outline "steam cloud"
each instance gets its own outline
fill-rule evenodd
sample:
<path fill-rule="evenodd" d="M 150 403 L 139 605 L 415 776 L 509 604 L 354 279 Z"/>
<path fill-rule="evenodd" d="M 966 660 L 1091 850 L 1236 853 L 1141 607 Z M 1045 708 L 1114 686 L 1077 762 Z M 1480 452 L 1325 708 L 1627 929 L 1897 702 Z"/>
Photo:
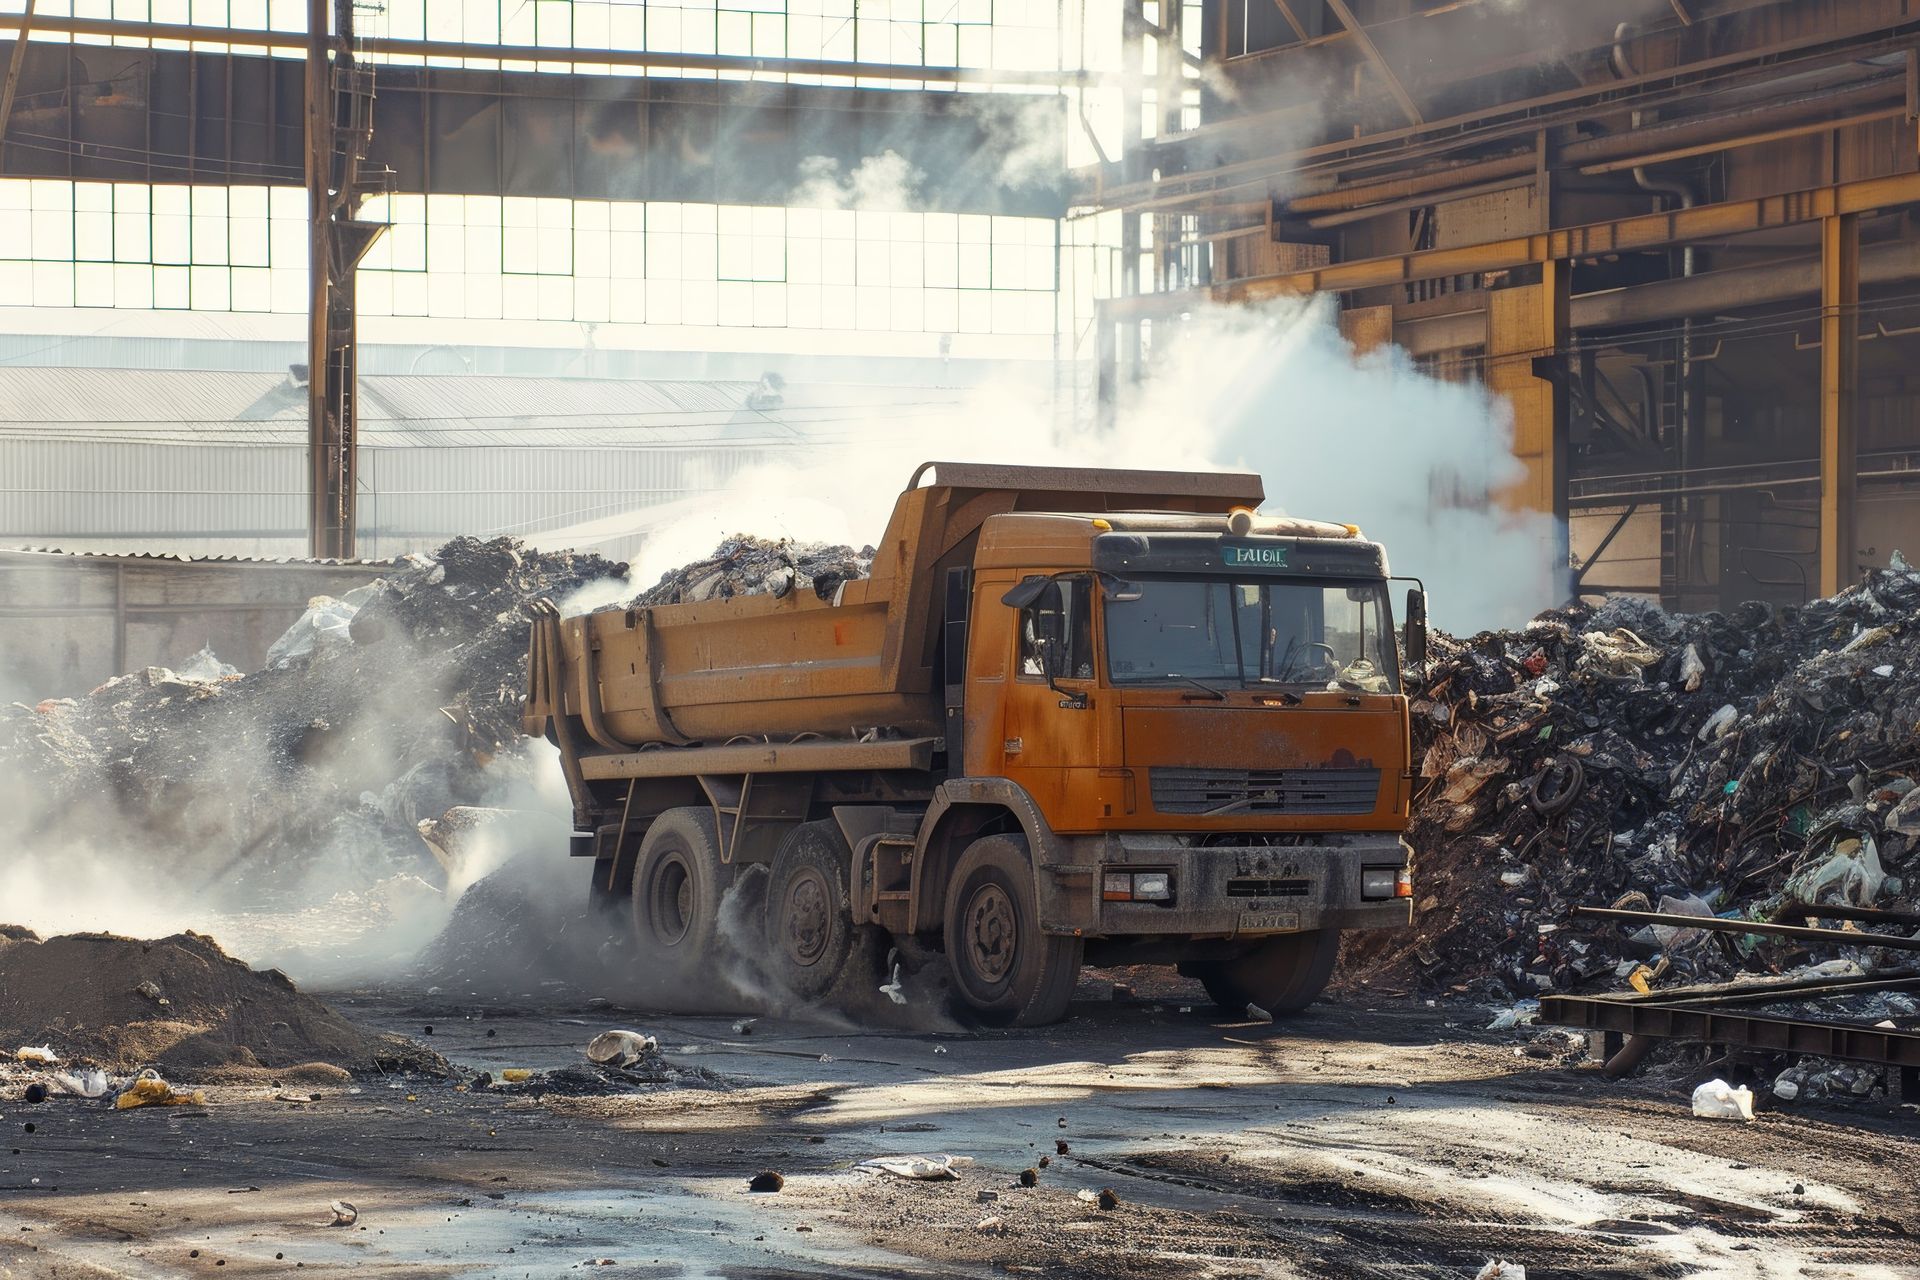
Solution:
<path fill-rule="evenodd" d="M 633 578 L 645 585 L 736 532 L 863 545 L 880 535 L 897 492 L 915 465 L 929 459 L 1045 465 L 1256 471 L 1265 479 L 1268 511 L 1354 523 L 1387 546 L 1395 571 L 1424 578 L 1439 625 L 1466 630 L 1512 625 L 1559 601 L 1566 583 L 1552 565 L 1559 529 L 1548 515 L 1506 510 L 1497 496 L 1524 473 L 1510 451 L 1511 422 L 1505 404 L 1478 385 L 1444 382 L 1421 373 L 1401 349 L 1387 346 L 1357 357 L 1336 328 L 1329 299 L 1198 312 L 1159 360 L 1152 378 L 1121 405 L 1112 427 L 1060 426 L 1027 387 L 990 388 L 907 429 L 892 420 L 860 425 L 800 463 L 772 463 L 741 472 L 719 493 L 689 504 L 644 545 Z"/>

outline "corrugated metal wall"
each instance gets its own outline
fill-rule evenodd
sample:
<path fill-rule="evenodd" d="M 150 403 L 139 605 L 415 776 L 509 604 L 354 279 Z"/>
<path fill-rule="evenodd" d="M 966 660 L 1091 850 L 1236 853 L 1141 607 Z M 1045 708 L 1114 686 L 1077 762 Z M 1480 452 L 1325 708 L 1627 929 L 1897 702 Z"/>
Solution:
<path fill-rule="evenodd" d="M 304 553 L 305 449 L 287 445 L 201 445 L 104 440 L 0 438 L 0 545 L 214 554 L 298 555 Z M 769 457 L 769 449 L 716 446 L 677 448 L 545 448 L 499 446 L 365 449 L 361 455 L 361 555 L 381 557 L 433 546 L 456 534 L 531 533 L 642 508 L 705 491 L 740 469 Z"/>

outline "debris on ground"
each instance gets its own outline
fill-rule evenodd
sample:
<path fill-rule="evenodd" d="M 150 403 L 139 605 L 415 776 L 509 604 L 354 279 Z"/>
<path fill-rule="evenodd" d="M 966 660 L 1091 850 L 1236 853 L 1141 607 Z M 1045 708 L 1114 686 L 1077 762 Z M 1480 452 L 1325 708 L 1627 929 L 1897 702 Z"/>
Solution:
<path fill-rule="evenodd" d="M 322 1002 L 303 993 L 279 970 L 256 970 L 228 955 L 209 937 L 189 932 L 149 941 L 104 934 L 76 934 L 0 945 L 0 1043 L 45 1042 L 29 1060 L 41 1066 L 74 1059 L 112 1070 L 130 1071 L 149 1065 L 179 1070 L 213 1067 L 276 1068 L 323 1061 L 353 1070 L 396 1069 L 437 1070 L 444 1066 L 436 1056 L 399 1038 L 363 1031 Z M 150 982 L 169 993 L 167 1007 L 158 1006 L 138 989 Z"/>
<path fill-rule="evenodd" d="M 616 1029 L 599 1034 L 589 1041 L 585 1051 L 591 1062 L 626 1067 L 659 1050 L 655 1037 L 624 1029 Z"/>
<path fill-rule="evenodd" d="M 785 1184 L 784 1176 L 774 1170 L 763 1170 L 752 1177 L 749 1181 L 749 1190 L 758 1193 L 776 1193 L 782 1190 Z"/>
<path fill-rule="evenodd" d="M 668 1089 L 726 1089 L 728 1085 L 721 1076 L 704 1068 L 681 1066 L 661 1057 L 656 1050 L 627 1067 L 610 1064 L 578 1064 L 547 1070 L 508 1067 L 495 1074 L 485 1071 L 467 1083 L 469 1091 L 540 1097 L 600 1097 Z"/>
<path fill-rule="evenodd" d="M 1574 906 L 1608 906 L 1761 921 L 1820 922 L 1820 905 L 1913 911 L 1920 873 L 1920 574 L 1903 567 L 1869 572 L 1857 587 L 1795 609 L 1753 602 L 1725 614 L 1672 615 L 1637 597 L 1545 612 L 1523 629 L 1459 639 L 1436 633 L 1426 666 L 1409 683 L 1420 792 L 1410 824 L 1418 897 L 1413 929 L 1355 935 L 1346 954 L 1345 980 L 1486 999 L 1503 1007 L 1553 991 L 1653 989 L 1792 970 L 1842 956 L 1871 971 L 1897 959 L 1862 937 L 1840 944 L 1662 926 L 1637 929 L 1572 916 Z"/>
<path fill-rule="evenodd" d="M 329 1204 L 330 1217 L 329 1226 L 340 1227 L 353 1225 L 357 1221 L 358 1213 L 357 1209 L 352 1203 L 336 1199 Z"/>
<path fill-rule="evenodd" d="M 847 546 L 769 539 L 738 533 L 722 542 L 709 557 L 672 570 L 621 608 L 690 603 L 748 595 L 771 595 L 781 599 L 794 591 L 810 591 L 823 600 L 832 601 L 843 583 L 868 577 L 876 550 L 870 546 L 857 551 Z"/>
<path fill-rule="evenodd" d="M 1736 1088 L 1723 1079 L 1716 1078 L 1700 1084 L 1692 1094 L 1692 1112 L 1697 1118 L 1750 1120 L 1754 1118 L 1752 1090 L 1744 1086 Z"/>
<path fill-rule="evenodd" d="M 941 1153 L 877 1157 L 860 1162 L 856 1168 L 876 1171 L 911 1180 L 957 1180 L 956 1169 L 970 1165 L 972 1159 Z"/>
<path fill-rule="evenodd" d="M 202 1090 L 179 1090 L 165 1080 L 157 1070 L 147 1067 L 133 1077 L 115 1096 L 113 1105 L 118 1111 L 148 1106 L 205 1105 L 207 1097 Z"/>
<path fill-rule="evenodd" d="M 1526 1269 L 1522 1264 L 1496 1259 L 1488 1261 L 1475 1275 L 1474 1280 L 1526 1280 Z"/>

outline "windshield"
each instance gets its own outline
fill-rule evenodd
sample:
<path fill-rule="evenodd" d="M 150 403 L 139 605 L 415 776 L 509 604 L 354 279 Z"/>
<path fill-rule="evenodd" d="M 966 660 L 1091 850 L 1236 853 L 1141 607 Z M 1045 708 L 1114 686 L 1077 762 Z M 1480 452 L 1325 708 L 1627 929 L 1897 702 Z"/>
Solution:
<path fill-rule="evenodd" d="M 1396 692 L 1395 667 L 1390 654 L 1384 582 L 1358 582 L 1145 579 L 1107 601 L 1105 629 L 1110 680 L 1117 685 L 1197 681 L 1211 685 L 1273 684 L 1301 688 L 1322 688 L 1337 682 L 1341 687 L 1379 693 Z"/>

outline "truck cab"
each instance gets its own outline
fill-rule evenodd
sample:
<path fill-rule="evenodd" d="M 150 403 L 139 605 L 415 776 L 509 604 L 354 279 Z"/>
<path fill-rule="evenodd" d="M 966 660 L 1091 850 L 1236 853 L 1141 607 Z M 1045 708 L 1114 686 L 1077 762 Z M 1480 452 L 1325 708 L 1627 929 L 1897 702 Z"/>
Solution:
<path fill-rule="evenodd" d="M 713 963 L 720 896 L 737 887 L 764 899 L 762 967 L 801 1000 L 872 982 L 878 954 L 943 958 L 961 1002 L 990 1023 L 1041 1023 L 1063 1016 L 1082 962 L 1178 964 L 1229 1011 L 1304 1009 L 1328 983 L 1342 931 L 1407 924 L 1413 887 L 1404 831 L 1412 786 L 1408 717 L 1384 551 L 1351 526 L 1260 514 L 1257 476 L 925 465 L 902 493 L 868 578 L 843 584 L 828 600 L 801 593 L 539 619 L 530 650 L 527 726 L 556 740 L 575 800 L 575 853 L 596 859 L 596 893 L 626 907 L 645 964 L 690 978 Z M 1411 591 L 1403 646 L 1416 660 L 1424 650 L 1424 596 Z"/>

